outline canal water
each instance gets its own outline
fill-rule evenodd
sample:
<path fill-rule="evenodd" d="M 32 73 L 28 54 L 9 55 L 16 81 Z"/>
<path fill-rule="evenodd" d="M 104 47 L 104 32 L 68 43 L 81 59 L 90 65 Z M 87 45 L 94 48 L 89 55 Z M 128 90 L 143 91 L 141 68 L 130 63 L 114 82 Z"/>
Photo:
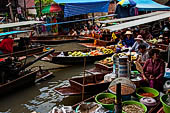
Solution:
<path fill-rule="evenodd" d="M 35 84 L 34 86 L 27 88 L 25 88 L 3 97 L 4 98 L 0 98 L 0 113 L 30 113 L 34 111 L 42 113 L 48 113 L 54 106 L 65 105 L 72 105 L 80 101 L 81 101 L 81 96 L 62 96 L 55 92 L 57 91 L 53 90 L 58 87 L 61 87 L 69 85 L 69 83 L 67 79 L 72 77 L 75 76 L 80 76 L 81 73 L 82 75 L 83 69 L 83 64 L 79 64 L 74 66 L 68 67 L 64 69 L 53 70 L 53 74 L 54 76 L 45 80 Z M 78 45 L 80 44 L 74 43 L 70 43 L 66 44 L 62 44 L 55 46 L 57 47 L 52 47 L 59 51 L 73 50 L 80 49 L 84 49 L 85 47 Z M 94 65 L 92 64 L 86 64 L 86 69 L 89 69 L 94 67 Z M 30 58 L 31 60 L 34 58 Z"/>

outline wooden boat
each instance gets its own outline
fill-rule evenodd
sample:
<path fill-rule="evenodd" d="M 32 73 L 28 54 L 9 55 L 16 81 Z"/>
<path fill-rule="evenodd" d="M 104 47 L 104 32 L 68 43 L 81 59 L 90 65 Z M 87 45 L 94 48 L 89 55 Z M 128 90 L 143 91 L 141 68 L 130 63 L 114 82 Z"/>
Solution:
<path fill-rule="evenodd" d="M 4 95 L 9 93 L 10 92 L 20 89 L 22 87 L 26 87 L 34 84 L 36 80 L 40 81 L 40 78 L 44 78 L 48 76 L 50 76 L 48 71 L 42 71 L 41 69 L 37 70 L 34 71 L 30 70 L 23 71 L 23 70 L 39 60 L 55 51 L 53 50 L 48 52 L 47 52 L 42 55 L 34 60 L 24 65 L 21 64 L 23 63 L 18 63 L 14 61 L 10 61 L 11 59 L 9 58 L 2 62 L 0 64 L 1 67 L 0 70 L 1 71 L 0 76 L 1 83 L 0 84 L 0 95 Z M 37 74 L 38 73 L 42 74 L 41 75 L 41 76 Z M 13 64 L 15 66 L 10 66 Z"/>
<path fill-rule="evenodd" d="M 55 91 L 57 91 L 59 94 L 64 95 L 77 95 L 82 93 L 82 90 L 84 86 L 84 92 L 87 93 L 91 93 L 91 94 L 103 91 L 107 89 L 110 83 L 111 82 L 104 82 L 104 75 L 105 75 L 111 72 L 107 71 L 100 72 L 100 70 L 93 69 L 85 71 L 88 73 L 90 73 L 93 75 L 84 77 L 78 77 L 69 79 L 70 86 L 61 88 L 56 88 Z M 84 83 L 83 85 L 83 81 L 84 79 Z"/>
<path fill-rule="evenodd" d="M 75 56 L 77 57 L 68 56 L 68 52 L 63 52 L 65 56 L 57 56 L 62 52 L 55 52 L 53 55 L 52 53 L 51 62 L 58 64 L 69 65 L 79 64 L 84 63 L 84 60 L 86 60 L 86 63 L 92 63 L 96 61 L 101 60 L 107 57 L 109 57 L 113 54 L 108 54 L 93 56 Z M 80 50 L 83 52 L 88 52 L 92 49 L 86 49 L 84 50 Z M 76 51 L 78 51 L 77 49 Z M 72 52 L 74 52 L 73 50 Z"/>
<path fill-rule="evenodd" d="M 38 54 L 43 52 L 43 50 L 44 46 L 38 46 L 40 47 L 31 48 L 26 50 L 18 51 L 8 54 L 4 54 L 0 55 L 0 59 L 1 58 L 9 56 L 14 56 L 19 57 L 29 55 Z"/>
<path fill-rule="evenodd" d="M 81 43 L 90 42 L 90 39 L 85 38 L 80 36 L 76 36 L 62 35 L 49 35 L 47 36 L 35 36 L 30 38 L 32 43 L 37 43 L 49 45 L 53 45 L 58 44 L 72 42 L 80 42 Z"/>
<path fill-rule="evenodd" d="M 35 72 L 30 72 L 24 75 L 19 77 L 20 78 L 15 79 L 4 84 L 0 85 L 0 95 L 4 95 L 9 93 L 10 92 L 16 91 L 17 90 L 21 88 L 22 87 L 27 87 L 33 85 L 34 85 L 36 77 L 36 75 L 37 71 L 33 71 Z"/>

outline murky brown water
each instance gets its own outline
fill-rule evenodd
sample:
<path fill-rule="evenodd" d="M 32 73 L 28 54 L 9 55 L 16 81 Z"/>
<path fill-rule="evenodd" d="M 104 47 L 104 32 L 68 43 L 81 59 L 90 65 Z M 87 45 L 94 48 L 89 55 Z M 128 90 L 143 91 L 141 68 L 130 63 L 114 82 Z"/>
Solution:
<path fill-rule="evenodd" d="M 66 68 L 62 70 L 57 70 L 53 71 L 54 73 L 54 77 L 48 79 L 39 83 L 38 83 L 31 87 L 23 89 L 7 96 L 0 98 L 0 113 L 29 113 L 33 111 L 36 111 L 42 113 L 48 113 L 54 106 L 65 105 L 71 105 L 81 101 L 81 96 L 75 96 L 65 97 L 58 94 L 54 91 L 54 88 L 69 85 L 67 78 L 70 78 L 74 76 L 79 76 L 80 74 L 83 70 L 83 63 L 82 65 L 78 65 Z M 83 49 L 83 47 L 78 45 L 74 43 L 72 44 L 62 44 L 60 45 L 55 49 L 62 50 L 66 49 L 71 50 L 71 48 L 76 49 Z M 89 64 L 91 65 L 86 65 L 86 69 L 92 68 L 93 66 L 93 64 Z"/>

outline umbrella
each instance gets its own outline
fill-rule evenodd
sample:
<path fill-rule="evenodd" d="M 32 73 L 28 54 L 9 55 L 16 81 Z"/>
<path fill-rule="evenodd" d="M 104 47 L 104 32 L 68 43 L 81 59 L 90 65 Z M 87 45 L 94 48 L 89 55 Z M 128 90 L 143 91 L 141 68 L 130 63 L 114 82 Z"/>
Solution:
<path fill-rule="evenodd" d="M 122 0 L 119 2 L 117 3 L 123 6 L 123 7 L 129 5 L 133 7 L 136 6 L 136 2 L 135 2 L 132 0 Z"/>
<path fill-rule="evenodd" d="M 61 7 L 57 4 L 51 4 L 53 5 L 49 5 L 42 10 L 42 13 L 53 13 L 57 12 L 62 11 Z"/>

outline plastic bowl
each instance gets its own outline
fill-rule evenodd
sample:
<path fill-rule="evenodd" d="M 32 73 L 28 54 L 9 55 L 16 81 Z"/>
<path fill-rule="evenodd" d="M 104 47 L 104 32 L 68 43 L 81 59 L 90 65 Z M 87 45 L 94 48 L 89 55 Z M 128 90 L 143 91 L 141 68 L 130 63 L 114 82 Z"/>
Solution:
<path fill-rule="evenodd" d="M 140 100 L 142 98 L 145 96 L 141 96 L 138 92 L 140 88 L 141 89 L 145 91 L 143 92 L 150 93 L 154 94 L 153 98 L 160 96 L 159 95 L 159 93 L 156 89 L 148 87 L 141 87 L 139 88 L 136 89 L 136 94 Z"/>
<path fill-rule="evenodd" d="M 166 113 L 170 113 L 170 106 L 168 106 L 165 102 L 168 97 L 168 94 L 164 95 L 160 97 L 161 104 L 162 102 L 164 112 Z"/>
<path fill-rule="evenodd" d="M 135 101 L 125 101 L 121 104 L 125 105 L 134 104 L 139 106 L 143 108 L 145 112 L 146 113 L 147 111 L 147 107 L 143 104 L 139 102 Z M 123 113 L 127 113 L 125 112 L 123 111 Z"/>
<path fill-rule="evenodd" d="M 97 95 L 96 94 L 95 101 L 99 104 L 100 104 L 105 108 L 109 110 L 113 110 L 114 108 L 114 104 L 104 104 L 98 101 L 101 99 L 106 98 L 116 98 L 116 95 L 115 95 L 111 93 L 101 93 Z"/>

